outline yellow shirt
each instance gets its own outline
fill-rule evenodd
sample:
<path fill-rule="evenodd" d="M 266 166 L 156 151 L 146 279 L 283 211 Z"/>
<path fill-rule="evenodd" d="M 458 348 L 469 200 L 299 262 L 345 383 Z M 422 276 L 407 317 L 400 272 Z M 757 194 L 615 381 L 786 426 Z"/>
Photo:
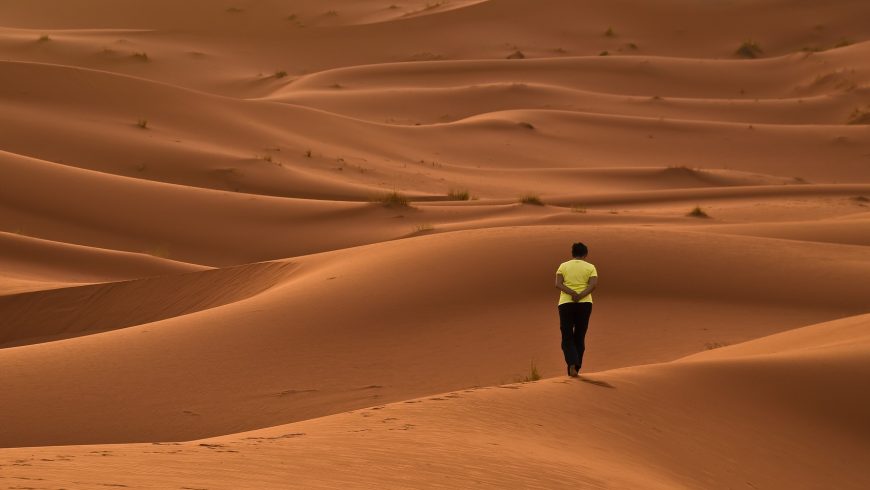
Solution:
<path fill-rule="evenodd" d="M 572 259 L 561 264 L 557 270 L 557 274 L 561 274 L 564 279 L 564 284 L 571 289 L 577 292 L 584 290 L 589 285 L 589 278 L 598 276 L 597 271 L 594 265 L 581 259 Z M 559 305 L 573 302 L 572 297 L 564 292 L 560 292 Z M 579 302 L 593 302 L 591 293 L 585 297 L 581 298 Z"/>

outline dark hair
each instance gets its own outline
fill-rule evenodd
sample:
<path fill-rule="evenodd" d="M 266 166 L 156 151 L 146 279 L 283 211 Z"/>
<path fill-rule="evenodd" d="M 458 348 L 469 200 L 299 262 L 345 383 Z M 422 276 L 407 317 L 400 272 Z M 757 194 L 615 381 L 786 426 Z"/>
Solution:
<path fill-rule="evenodd" d="M 572 245 L 572 257 L 584 257 L 588 255 L 588 247 L 581 242 L 577 242 Z"/>

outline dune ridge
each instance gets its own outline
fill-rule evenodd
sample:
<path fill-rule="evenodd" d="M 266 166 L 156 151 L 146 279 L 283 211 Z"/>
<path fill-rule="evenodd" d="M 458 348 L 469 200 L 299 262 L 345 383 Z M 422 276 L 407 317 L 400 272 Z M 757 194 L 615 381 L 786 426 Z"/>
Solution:
<path fill-rule="evenodd" d="M 0 2 L 0 394 L 0 488 L 471 488 L 866 488 L 870 482 L 862 457 L 867 453 L 870 333 L 870 165 L 870 3 L 860 0 L 608 1 L 446 0 L 442 1 L 308 0 L 32 0 Z M 552 274 L 577 240 L 586 242 L 601 276 L 580 380 L 564 376 Z"/>

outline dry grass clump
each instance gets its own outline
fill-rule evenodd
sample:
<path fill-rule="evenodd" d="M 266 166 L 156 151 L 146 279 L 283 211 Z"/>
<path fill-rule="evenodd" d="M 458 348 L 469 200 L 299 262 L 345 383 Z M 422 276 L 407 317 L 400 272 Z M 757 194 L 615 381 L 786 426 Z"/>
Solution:
<path fill-rule="evenodd" d="M 522 121 L 523 122 L 519 122 L 518 125 L 519 126 L 526 129 L 534 130 L 535 128 L 536 127 L 532 124 L 528 122 Z"/>
<path fill-rule="evenodd" d="M 147 53 L 145 52 L 136 52 L 131 55 L 133 59 L 140 61 L 146 62 L 150 61 L 150 59 Z"/>
<path fill-rule="evenodd" d="M 616 35 L 615 31 L 613 30 L 612 26 L 609 26 L 607 30 L 604 32 L 604 36 L 609 37 L 615 37 Z"/>
<path fill-rule="evenodd" d="M 410 202 L 407 196 L 396 191 L 391 191 L 393 192 L 386 193 L 378 197 L 377 201 L 387 207 L 410 207 Z"/>
<path fill-rule="evenodd" d="M 526 58 L 525 54 L 521 51 L 517 50 L 512 53 L 505 58 L 508 59 L 524 59 Z"/>
<path fill-rule="evenodd" d="M 466 201 L 470 199 L 470 192 L 466 189 L 452 189 L 448 191 L 447 196 L 449 200 L 453 200 Z"/>
<path fill-rule="evenodd" d="M 540 206 L 544 206 L 545 204 L 538 195 L 532 194 L 527 194 L 520 197 L 519 202 L 522 204 L 527 204 Z"/>
<path fill-rule="evenodd" d="M 434 230 L 434 226 L 428 223 L 424 223 L 417 225 L 415 228 L 415 233 L 421 233 L 425 232 L 432 231 Z"/>
<path fill-rule="evenodd" d="M 724 347 L 730 344 L 727 343 L 721 342 L 709 342 L 705 343 L 705 350 L 711 350 L 723 347 Z"/>
<path fill-rule="evenodd" d="M 697 206 L 689 212 L 686 216 L 690 217 L 701 218 L 709 218 L 709 215 L 699 206 Z"/>
<path fill-rule="evenodd" d="M 283 71 L 278 71 L 273 74 L 274 78 L 278 79 L 286 77 L 288 74 L 287 72 L 282 70 Z"/>
<path fill-rule="evenodd" d="M 43 35 L 38 38 L 38 42 L 42 43 L 46 42 L 51 41 L 51 37 L 48 35 Z"/>
<path fill-rule="evenodd" d="M 543 378 L 542 377 L 539 372 L 533 360 L 530 364 L 529 373 L 523 378 L 522 382 L 528 382 L 537 381 Z"/>
<path fill-rule="evenodd" d="M 752 40 L 746 40 L 741 44 L 735 52 L 736 55 L 746 58 L 756 58 L 760 56 L 763 52 L 759 44 Z"/>
<path fill-rule="evenodd" d="M 143 118 L 140 118 L 135 125 L 141 129 L 148 129 L 148 120 Z"/>

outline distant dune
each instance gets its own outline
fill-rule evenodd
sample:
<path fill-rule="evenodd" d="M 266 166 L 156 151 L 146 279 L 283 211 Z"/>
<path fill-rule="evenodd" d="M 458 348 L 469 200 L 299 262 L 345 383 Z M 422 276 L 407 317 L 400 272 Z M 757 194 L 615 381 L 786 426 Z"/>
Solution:
<path fill-rule="evenodd" d="M 667 1 L 465 0 L 384 2 L 295 0 L 16 0 L 0 2 L 0 393 L 0 487 L 5 488 L 690 488 L 868 488 L 869 398 L 862 388 L 870 378 L 870 38 L 870 3 L 856 0 Z M 601 276 L 581 379 L 567 378 L 560 350 L 553 273 L 575 240 L 587 243 Z"/>

